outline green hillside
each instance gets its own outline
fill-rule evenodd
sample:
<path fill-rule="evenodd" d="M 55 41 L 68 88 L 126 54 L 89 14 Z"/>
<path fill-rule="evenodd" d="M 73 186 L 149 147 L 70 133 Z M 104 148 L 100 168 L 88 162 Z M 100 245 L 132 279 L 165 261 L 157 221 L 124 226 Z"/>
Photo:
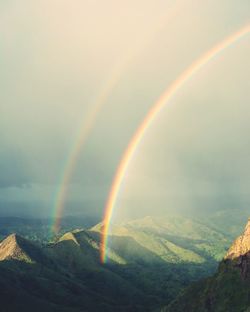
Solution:
<path fill-rule="evenodd" d="M 243 234 L 236 239 L 220 264 L 218 270 L 214 276 L 200 281 L 189 287 L 169 305 L 161 311 L 163 312 L 179 312 L 184 311 L 191 312 L 195 311 L 200 312 L 221 312 L 225 311 L 232 312 L 245 312 L 249 310 L 250 304 L 250 224 L 249 220 L 248 223 Z"/>
<path fill-rule="evenodd" d="M 155 218 L 149 217 L 111 226 L 109 240 L 107 264 L 100 263 L 100 234 L 102 223 L 88 230 L 77 230 L 65 233 L 55 242 L 42 246 L 33 243 L 19 235 L 11 235 L 0 244 L 0 285 L 6 285 L 8 295 L 1 299 L 7 311 L 16 311 L 18 305 L 26 307 L 25 311 L 34 311 L 36 305 L 44 311 L 152 311 L 172 302 L 182 290 L 193 282 L 213 274 L 217 266 L 217 260 L 221 258 L 230 243 L 230 238 L 219 231 L 201 221 L 178 217 Z M 16 298 L 13 302 L 10 298 Z"/>
<path fill-rule="evenodd" d="M 109 247 L 115 250 L 119 249 L 119 245 L 117 242 L 117 236 L 122 237 L 131 237 L 141 246 L 152 252 L 165 262 L 170 263 L 194 263 L 199 264 L 207 261 L 209 262 L 221 260 L 232 240 L 225 234 L 199 221 L 194 220 L 181 217 L 177 217 L 158 218 L 148 217 L 132 221 L 119 225 L 115 225 L 111 226 L 111 235 Z M 132 258 L 136 255 L 134 251 L 126 250 L 127 258 L 130 253 Z M 100 231 L 100 226 L 92 228 L 93 231 Z M 119 253 L 122 253 L 122 249 Z"/>

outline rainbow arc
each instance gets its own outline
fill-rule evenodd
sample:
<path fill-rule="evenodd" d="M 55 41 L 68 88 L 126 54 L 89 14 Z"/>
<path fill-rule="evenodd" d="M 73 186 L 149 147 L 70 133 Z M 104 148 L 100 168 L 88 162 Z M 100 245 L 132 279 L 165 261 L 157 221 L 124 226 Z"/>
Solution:
<path fill-rule="evenodd" d="M 122 183 L 132 160 L 138 148 L 148 129 L 151 127 L 155 120 L 162 110 L 169 102 L 172 98 L 185 84 L 188 81 L 208 63 L 226 49 L 235 43 L 250 32 L 250 23 L 239 30 L 230 35 L 207 51 L 191 64 L 188 68 L 184 70 L 176 80 L 169 86 L 167 88 L 160 97 L 158 101 L 152 106 L 145 118 L 136 131 L 123 155 L 116 172 L 104 211 L 103 227 L 101 235 L 101 245 L 100 254 L 101 262 L 105 263 L 107 259 L 108 241 L 108 237 L 111 219 L 116 202 L 120 192 Z"/>

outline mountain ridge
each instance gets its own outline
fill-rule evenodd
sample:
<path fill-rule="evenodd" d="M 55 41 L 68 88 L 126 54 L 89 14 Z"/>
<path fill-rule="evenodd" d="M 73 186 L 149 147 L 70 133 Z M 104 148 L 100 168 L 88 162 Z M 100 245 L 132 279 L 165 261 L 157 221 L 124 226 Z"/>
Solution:
<path fill-rule="evenodd" d="M 156 219 L 154 216 L 118 224 L 112 224 L 110 234 L 108 238 L 109 244 L 107 254 L 108 261 L 104 265 L 100 261 L 100 252 L 102 223 L 88 229 L 79 229 L 68 232 L 59 237 L 56 241 L 43 246 L 38 245 L 25 239 L 20 238 L 22 250 L 30 259 L 10 259 L 4 258 L 0 263 L 0 284 L 8 284 L 12 278 L 17 280 L 26 298 L 32 297 L 33 302 L 42 300 L 50 307 L 46 311 L 54 311 L 50 305 L 56 306 L 59 310 L 61 306 L 74 311 L 88 310 L 93 311 L 111 311 L 115 309 L 121 311 L 150 311 L 171 302 L 181 290 L 192 282 L 213 273 L 215 269 L 217 261 L 228 242 L 226 236 L 209 227 L 194 220 L 177 217 Z M 10 236 L 1 242 L 11 240 Z M 16 291 L 10 287 L 10 291 Z M 20 291 L 19 285 L 16 290 Z M 33 285 L 32 290 L 29 285 Z"/>
<path fill-rule="evenodd" d="M 34 248 L 35 250 L 36 246 L 33 243 L 19 235 L 15 233 L 13 233 L 5 238 L 0 244 L 0 261 L 9 260 L 18 260 L 22 261 L 31 262 L 33 261 L 32 257 L 29 253 L 30 250 Z"/>
<path fill-rule="evenodd" d="M 234 241 L 218 267 L 217 272 L 212 276 L 206 279 L 197 282 L 189 287 L 172 302 L 166 307 L 160 310 L 166 312 L 179 312 L 184 311 L 191 312 L 195 311 L 200 312 L 219 312 L 223 311 L 234 312 L 242 312 L 249 311 L 250 303 L 250 221 L 249 219 L 242 234 Z"/>
<path fill-rule="evenodd" d="M 244 230 L 244 231 L 233 243 L 229 249 L 225 257 L 225 259 L 230 259 L 232 260 L 238 257 L 242 256 L 250 251 L 250 218 L 249 218 Z"/>

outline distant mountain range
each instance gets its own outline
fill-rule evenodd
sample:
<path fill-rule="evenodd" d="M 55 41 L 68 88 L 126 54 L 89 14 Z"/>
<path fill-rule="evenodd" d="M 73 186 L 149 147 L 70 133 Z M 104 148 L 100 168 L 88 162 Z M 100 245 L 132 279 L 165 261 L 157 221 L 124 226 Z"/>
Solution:
<path fill-rule="evenodd" d="M 145 217 L 145 218 L 111 226 L 109 241 L 108 260 L 106 264 L 100 264 L 100 232 L 102 228 L 101 222 L 88 230 L 82 229 L 68 232 L 58 238 L 56 242 L 40 245 L 17 234 L 11 234 L 0 243 L 0 299 L 2 311 L 151 311 L 157 309 L 173 301 L 182 290 L 192 282 L 210 275 L 216 271 L 218 260 L 222 258 L 231 242 L 230 238 L 217 228 L 206 224 L 200 221 L 179 217 L 171 217 L 161 218 Z"/>
<path fill-rule="evenodd" d="M 6 217 L 0 216 L 0 240 L 9 235 L 13 233 L 16 233 L 34 241 L 38 241 L 41 243 L 46 243 L 54 239 L 55 233 L 52 232 L 53 224 L 57 221 L 53 218 L 44 218 Z M 82 216 L 68 216 L 64 217 L 60 220 L 61 230 L 57 236 L 60 236 L 67 231 L 70 231 L 76 228 L 80 227 L 89 228 L 97 223 L 99 219 L 95 217 L 80 215 Z"/>

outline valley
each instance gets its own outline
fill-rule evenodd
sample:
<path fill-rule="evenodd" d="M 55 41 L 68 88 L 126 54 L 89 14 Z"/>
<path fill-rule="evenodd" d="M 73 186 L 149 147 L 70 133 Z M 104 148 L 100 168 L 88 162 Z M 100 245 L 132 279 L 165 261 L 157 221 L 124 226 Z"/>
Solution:
<path fill-rule="evenodd" d="M 24 311 L 45 311 L 105 311 L 153 311 L 169 304 L 188 286 L 193 282 L 212 275 L 216 270 L 219 262 L 232 242 L 231 234 L 220 230 L 215 224 L 209 226 L 209 221 L 199 220 L 177 216 L 161 218 L 148 216 L 143 218 L 111 225 L 106 263 L 102 264 L 100 260 L 100 236 L 102 229 L 101 223 L 85 228 L 68 231 L 66 225 L 60 235 L 49 237 L 44 236 L 40 239 L 30 239 L 34 234 L 29 226 L 23 220 L 19 228 L 15 218 L 15 234 L 11 234 L 3 239 L 0 245 L 0 285 L 6 290 L 0 294 L 2 305 L 9 311 L 14 311 L 21 306 Z M 35 225 L 38 233 L 39 226 Z M 74 226 L 71 222 L 68 226 Z"/>

